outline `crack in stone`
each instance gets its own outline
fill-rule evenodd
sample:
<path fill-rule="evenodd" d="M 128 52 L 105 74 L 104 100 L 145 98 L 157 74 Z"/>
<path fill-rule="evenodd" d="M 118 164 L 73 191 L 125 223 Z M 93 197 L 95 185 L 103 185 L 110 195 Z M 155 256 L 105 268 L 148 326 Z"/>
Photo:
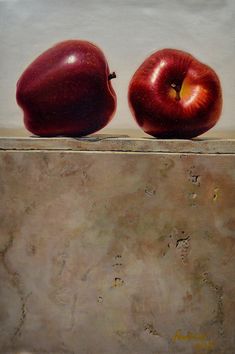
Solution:
<path fill-rule="evenodd" d="M 5 246 L 1 251 L 0 249 L 0 255 L 3 261 L 4 261 L 5 256 L 8 250 L 12 247 L 13 243 L 14 237 L 13 233 L 11 231 L 8 241 Z"/>
<path fill-rule="evenodd" d="M 75 311 L 77 300 L 77 294 L 74 294 L 73 299 L 72 305 L 71 308 L 71 319 L 70 326 L 69 330 L 72 330 L 74 326 L 75 322 Z"/>
<path fill-rule="evenodd" d="M 223 297 L 223 290 L 222 286 L 219 286 L 215 285 L 211 280 L 209 284 L 210 285 L 212 289 L 216 292 L 217 304 L 217 311 L 216 316 L 214 322 L 220 323 L 219 324 L 219 333 L 222 337 L 224 334 L 224 322 Z"/>
<path fill-rule="evenodd" d="M 9 239 L 5 246 L 0 252 L 0 257 L 2 261 L 3 266 L 5 270 L 9 276 L 10 282 L 11 284 L 16 290 L 20 299 L 21 305 L 21 314 L 18 326 L 16 328 L 12 336 L 11 341 L 13 342 L 16 336 L 20 336 L 21 335 L 21 331 L 25 321 L 26 317 L 26 303 L 23 290 L 22 289 L 20 283 L 20 278 L 19 273 L 15 271 L 10 269 L 9 265 L 7 264 L 6 257 L 8 251 L 13 247 L 14 239 L 14 235 L 11 231 Z"/>
<path fill-rule="evenodd" d="M 176 249 L 180 243 L 184 241 L 188 241 L 190 238 L 190 236 L 185 237 L 187 238 L 181 238 L 176 241 Z"/>
<path fill-rule="evenodd" d="M 209 278 L 208 273 L 204 273 L 205 279 L 204 277 L 204 282 L 213 290 L 215 291 L 217 302 L 216 300 L 217 306 L 217 310 L 216 315 L 213 321 L 213 323 L 218 323 L 219 325 L 219 335 L 224 336 L 224 313 L 223 294 L 223 287 L 216 284 Z"/>
<path fill-rule="evenodd" d="M 158 336 L 159 336 L 159 334 L 157 330 L 155 329 L 153 325 L 148 323 L 148 324 L 145 325 L 145 328 L 144 328 L 147 333 L 151 335 Z"/>
<path fill-rule="evenodd" d="M 21 304 L 22 302 L 21 309 L 21 316 L 20 321 L 17 327 L 14 332 L 13 337 L 13 338 L 19 335 L 20 337 L 21 333 L 21 330 L 24 324 L 24 323 L 26 316 L 26 304 L 25 304 L 23 296 L 20 296 Z"/>

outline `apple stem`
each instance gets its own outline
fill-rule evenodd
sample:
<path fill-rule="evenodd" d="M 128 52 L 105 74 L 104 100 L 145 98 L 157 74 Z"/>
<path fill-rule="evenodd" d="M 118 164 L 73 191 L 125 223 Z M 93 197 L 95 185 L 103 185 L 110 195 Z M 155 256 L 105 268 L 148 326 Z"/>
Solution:
<path fill-rule="evenodd" d="M 112 80 L 112 79 L 117 77 L 115 72 L 113 72 L 108 75 L 108 80 Z"/>
<path fill-rule="evenodd" d="M 176 91 L 176 96 L 175 98 L 178 102 L 180 99 L 180 92 L 178 91 Z"/>
<path fill-rule="evenodd" d="M 172 82 L 171 86 L 175 91 L 176 93 L 176 97 L 174 98 L 178 101 L 181 99 L 180 96 L 181 85 L 173 83 Z"/>

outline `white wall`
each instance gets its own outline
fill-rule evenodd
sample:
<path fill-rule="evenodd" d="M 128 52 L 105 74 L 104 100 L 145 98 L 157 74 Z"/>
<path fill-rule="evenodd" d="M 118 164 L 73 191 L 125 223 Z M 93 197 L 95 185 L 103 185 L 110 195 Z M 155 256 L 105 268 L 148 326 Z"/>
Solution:
<path fill-rule="evenodd" d="M 108 128 L 136 128 L 136 124 L 131 116 L 127 102 L 127 89 L 129 80 L 136 69 L 149 53 L 157 49 L 168 47 L 186 50 L 214 68 L 220 77 L 222 83 L 224 99 L 224 106 L 222 118 L 217 125 L 217 129 L 226 129 L 235 128 L 234 114 L 235 110 L 235 0 L 104 0 L 0 0 L 0 127 L 19 127 L 23 125 L 22 114 L 15 102 L 15 84 L 21 73 L 30 62 L 43 51 L 55 43 L 65 39 L 78 38 L 92 41 L 102 48 L 108 59 L 111 70 L 115 70 L 118 77 L 113 83 L 118 96 L 118 112 Z"/>

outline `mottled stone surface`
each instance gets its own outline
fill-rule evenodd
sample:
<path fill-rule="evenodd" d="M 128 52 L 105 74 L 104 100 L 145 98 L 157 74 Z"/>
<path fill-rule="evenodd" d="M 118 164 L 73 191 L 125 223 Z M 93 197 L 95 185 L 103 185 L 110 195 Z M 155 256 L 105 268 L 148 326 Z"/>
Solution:
<path fill-rule="evenodd" d="M 156 146 L 154 151 L 130 152 L 120 151 L 81 151 L 68 150 L 64 141 L 64 150 L 51 147 L 45 151 L 34 146 L 32 150 L 16 145 L 15 139 L 9 139 L 1 146 L 0 159 L 1 222 L 0 233 L 0 354 L 28 353 L 39 354 L 202 354 L 235 354 L 235 262 L 234 258 L 235 238 L 235 164 L 234 143 L 220 153 L 217 143 L 217 153 L 204 153 L 199 143 L 200 152 L 180 152 L 176 142 L 165 142 L 171 144 L 172 152 L 161 152 Z M 110 138 L 113 147 L 116 143 Z"/>

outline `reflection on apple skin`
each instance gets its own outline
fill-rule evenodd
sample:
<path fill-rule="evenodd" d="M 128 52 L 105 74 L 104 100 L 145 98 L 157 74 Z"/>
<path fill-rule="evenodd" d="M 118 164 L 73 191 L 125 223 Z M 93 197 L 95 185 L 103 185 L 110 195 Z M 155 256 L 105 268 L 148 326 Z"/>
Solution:
<path fill-rule="evenodd" d="M 200 62 L 188 53 L 179 50 L 171 49 L 164 49 L 156 52 L 146 59 L 141 66 L 137 69 L 130 82 L 128 95 L 130 108 L 137 123 L 145 132 L 159 138 L 190 138 L 195 137 L 205 132 L 214 126 L 217 122 L 221 114 L 222 108 L 222 92 L 220 82 L 216 73 L 208 66 Z"/>
<path fill-rule="evenodd" d="M 24 122 L 25 126 L 31 133 L 42 136 L 54 136 L 58 135 L 75 136 L 84 136 L 95 132 L 101 129 L 109 123 L 115 113 L 116 107 L 116 95 L 111 84 L 111 79 L 115 77 L 114 73 L 110 75 L 108 64 L 104 55 L 100 49 L 90 42 L 77 40 L 70 40 L 58 44 L 49 49 L 38 57 L 24 72 L 21 76 L 17 84 L 17 89 L 16 96 L 17 102 L 24 112 Z"/>

